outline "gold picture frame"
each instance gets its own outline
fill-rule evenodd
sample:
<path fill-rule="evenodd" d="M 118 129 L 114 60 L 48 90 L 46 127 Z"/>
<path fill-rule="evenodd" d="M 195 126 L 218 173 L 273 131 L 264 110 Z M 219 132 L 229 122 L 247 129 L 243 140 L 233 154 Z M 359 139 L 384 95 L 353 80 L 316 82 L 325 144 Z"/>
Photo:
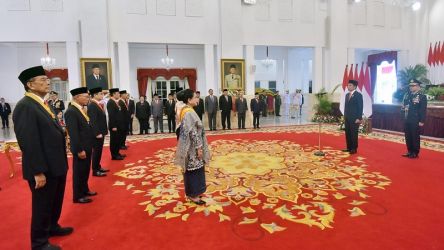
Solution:
<path fill-rule="evenodd" d="M 81 72 L 81 86 L 85 86 L 89 89 L 97 87 L 101 87 L 105 90 L 112 88 L 112 67 L 110 58 L 80 58 Z M 98 71 L 98 75 L 93 73 L 95 69 L 97 74 Z"/>
<path fill-rule="evenodd" d="M 221 59 L 221 80 L 222 90 L 227 89 L 230 91 L 241 90 L 245 90 L 245 59 Z"/>

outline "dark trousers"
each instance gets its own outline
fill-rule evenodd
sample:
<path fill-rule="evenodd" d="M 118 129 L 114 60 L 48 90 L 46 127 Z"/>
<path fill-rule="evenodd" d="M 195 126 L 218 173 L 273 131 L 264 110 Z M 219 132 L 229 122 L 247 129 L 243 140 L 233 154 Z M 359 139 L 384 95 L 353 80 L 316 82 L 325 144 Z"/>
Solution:
<path fill-rule="evenodd" d="M 176 122 L 175 115 L 168 115 L 167 119 L 168 121 L 168 128 L 169 132 L 174 132 L 176 129 Z"/>
<path fill-rule="evenodd" d="M 104 137 L 100 138 L 95 138 L 93 147 L 92 156 L 92 167 L 93 173 L 98 172 L 101 167 L 100 163 L 102 155 L 103 148 L 104 142 Z"/>
<path fill-rule="evenodd" d="M 40 249 L 48 243 L 49 234 L 50 230 L 56 230 L 59 226 L 58 221 L 60 217 L 63 203 L 66 181 L 66 175 L 56 177 L 46 176 L 46 185 L 39 189 L 35 189 L 35 180 L 27 180 L 32 194 L 32 207 L 31 230 L 31 245 L 32 249 Z"/>
<path fill-rule="evenodd" d="M 245 127 L 245 121 L 246 113 L 238 113 L 238 128 L 241 129 L 241 128 L 244 129 Z"/>
<path fill-rule="evenodd" d="M 259 125 L 260 113 L 253 113 L 253 124 L 254 128 L 259 128 Z"/>
<path fill-rule="evenodd" d="M 281 105 L 275 105 L 275 115 L 278 116 L 280 115 L 280 109 Z"/>
<path fill-rule="evenodd" d="M 126 145 L 126 141 L 128 133 L 128 125 L 125 130 L 122 131 L 122 133 L 119 133 L 120 139 L 120 147 L 124 147 Z"/>
<path fill-rule="evenodd" d="M 127 134 L 133 135 L 133 118 L 130 118 L 130 120 L 128 126 L 128 133 Z"/>
<path fill-rule="evenodd" d="M 404 127 L 405 125 L 405 139 L 408 151 L 410 154 L 414 154 L 418 155 L 420 150 L 420 128 L 418 122 L 405 122 Z"/>
<path fill-rule="evenodd" d="M 355 123 L 355 120 L 352 120 L 345 118 L 345 130 L 347 149 L 350 150 L 357 150 L 358 146 L 358 132 L 359 126 L 360 124 Z"/>
<path fill-rule="evenodd" d="M 112 157 L 116 157 L 120 155 L 119 151 L 120 149 L 120 144 L 121 142 L 120 135 L 119 131 L 114 131 L 110 130 L 110 149 L 111 155 Z"/>
<path fill-rule="evenodd" d="M 148 131 L 149 120 L 147 119 L 139 119 L 140 130 L 140 134 L 146 134 L 150 133 Z"/>
<path fill-rule="evenodd" d="M 221 112 L 222 126 L 224 130 L 227 126 L 229 130 L 230 128 L 231 130 L 231 112 L 230 110 L 226 111 L 222 110 Z"/>
<path fill-rule="evenodd" d="M 89 191 L 88 182 L 90 170 L 91 160 L 91 151 L 93 150 L 85 150 L 86 154 L 86 158 L 82 159 L 78 158 L 77 154 L 73 154 L 72 159 L 73 157 L 73 199 L 76 200 L 85 197 L 85 194 Z"/>
<path fill-rule="evenodd" d="M 216 117 L 217 113 L 215 110 L 214 112 L 210 112 L 206 113 L 208 114 L 208 119 L 209 129 L 212 130 L 216 130 Z"/>
<path fill-rule="evenodd" d="M 9 127 L 9 115 L 1 115 L 2 122 L 2 126 L 3 128 L 8 127 Z"/>
<path fill-rule="evenodd" d="M 203 121 L 203 114 L 201 113 L 197 113 L 199 118 L 200 118 L 201 121 Z"/>

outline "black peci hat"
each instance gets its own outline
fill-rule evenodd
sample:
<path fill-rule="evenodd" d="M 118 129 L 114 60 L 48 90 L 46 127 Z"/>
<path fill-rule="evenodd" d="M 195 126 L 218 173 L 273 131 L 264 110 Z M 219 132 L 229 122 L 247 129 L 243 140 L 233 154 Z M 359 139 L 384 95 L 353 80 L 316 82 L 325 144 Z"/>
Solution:
<path fill-rule="evenodd" d="M 355 80 L 352 79 L 348 81 L 349 84 L 353 84 L 354 86 L 358 86 L 358 82 L 359 81 Z"/>
<path fill-rule="evenodd" d="M 126 94 L 128 92 L 126 90 L 122 90 L 118 92 L 121 94 Z"/>
<path fill-rule="evenodd" d="M 75 96 L 81 94 L 88 93 L 88 88 L 86 87 L 80 87 L 78 88 L 72 89 L 70 92 L 72 96 Z"/>
<path fill-rule="evenodd" d="M 109 91 L 110 95 L 115 94 L 113 93 L 119 92 L 119 88 L 111 88 L 113 89 L 109 89 Z"/>
<path fill-rule="evenodd" d="M 21 84 L 26 85 L 29 80 L 33 78 L 33 77 L 46 75 L 44 68 L 41 66 L 37 66 L 33 67 L 23 70 L 18 77 L 18 79 L 23 83 Z"/>
<path fill-rule="evenodd" d="M 90 89 L 90 95 L 94 95 L 95 94 L 103 91 L 104 90 L 100 87 L 98 87 Z"/>

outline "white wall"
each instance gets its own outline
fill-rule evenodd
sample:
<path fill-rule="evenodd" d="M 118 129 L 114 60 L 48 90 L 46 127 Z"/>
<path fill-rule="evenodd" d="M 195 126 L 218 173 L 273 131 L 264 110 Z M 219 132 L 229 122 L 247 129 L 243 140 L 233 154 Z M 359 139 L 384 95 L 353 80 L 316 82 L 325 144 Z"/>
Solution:
<path fill-rule="evenodd" d="M 444 1 L 442 0 L 432 0 L 430 1 L 429 18 L 429 34 L 428 38 L 429 42 L 433 42 L 444 41 Z"/>

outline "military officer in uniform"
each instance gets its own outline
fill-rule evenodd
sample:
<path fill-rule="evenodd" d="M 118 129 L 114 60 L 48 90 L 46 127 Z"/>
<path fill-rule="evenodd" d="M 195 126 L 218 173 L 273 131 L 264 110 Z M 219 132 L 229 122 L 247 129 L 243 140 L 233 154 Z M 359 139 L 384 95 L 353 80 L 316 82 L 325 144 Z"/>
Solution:
<path fill-rule="evenodd" d="M 46 75 L 42 66 L 36 66 L 25 70 L 21 72 L 18 78 L 23 84 L 26 92 L 24 97 L 18 102 L 13 113 L 13 118 L 15 134 L 22 153 L 22 160 L 23 178 L 28 181 L 32 196 L 31 239 L 31 249 L 61 249 L 60 247 L 49 243 L 48 238 L 54 236 L 61 236 L 71 234 L 74 228 L 68 227 L 61 227 L 58 223 L 61 213 L 65 189 L 67 171 L 68 167 L 65 136 L 63 130 L 57 122 L 54 114 L 45 103 L 43 98 L 50 90 L 50 81 Z"/>
<path fill-rule="evenodd" d="M 109 90 L 110 95 L 110 99 L 107 103 L 108 121 L 108 126 L 110 133 L 110 149 L 112 160 L 123 160 L 123 155 L 119 152 L 121 145 L 121 133 L 123 136 L 123 132 L 125 128 L 124 123 L 123 117 L 121 114 L 121 108 L 119 104 L 120 93 L 118 88 L 113 88 Z"/>
<path fill-rule="evenodd" d="M 403 103 L 403 109 L 405 113 L 405 120 L 404 124 L 405 128 L 405 139 L 407 147 L 408 152 L 401 156 L 407 157 L 413 159 L 418 157 L 420 149 L 420 128 L 424 126 L 426 115 L 427 103 L 427 99 L 425 95 L 420 92 L 420 88 L 421 82 L 415 79 L 410 81 L 409 86 L 410 91 L 405 97 Z"/>
<path fill-rule="evenodd" d="M 87 111 L 93 131 L 95 137 L 93 146 L 92 157 L 92 164 L 93 176 L 102 177 L 106 176 L 105 172 L 108 172 L 109 170 L 102 168 L 101 164 L 100 164 L 104 142 L 105 137 L 108 133 L 108 130 L 106 120 L 106 115 L 102 101 L 104 96 L 101 87 L 90 89 L 91 101 L 88 105 Z"/>
<path fill-rule="evenodd" d="M 226 88 L 231 90 L 235 89 L 239 89 L 241 86 L 241 76 L 237 74 L 236 69 L 236 67 L 233 63 L 230 67 L 230 74 L 226 75 L 225 78 L 225 84 Z"/>
<path fill-rule="evenodd" d="M 94 136 L 89 117 L 84 109 L 87 104 L 88 106 L 89 98 L 88 90 L 85 86 L 71 90 L 70 92 L 73 98 L 65 114 L 66 125 L 68 134 L 70 139 L 70 144 L 73 161 L 73 199 L 74 203 L 88 203 L 93 200 L 88 197 L 97 195 L 97 193 L 89 190 L 88 182 L 91 165 L 91 155 L 95 136 Z"/>

